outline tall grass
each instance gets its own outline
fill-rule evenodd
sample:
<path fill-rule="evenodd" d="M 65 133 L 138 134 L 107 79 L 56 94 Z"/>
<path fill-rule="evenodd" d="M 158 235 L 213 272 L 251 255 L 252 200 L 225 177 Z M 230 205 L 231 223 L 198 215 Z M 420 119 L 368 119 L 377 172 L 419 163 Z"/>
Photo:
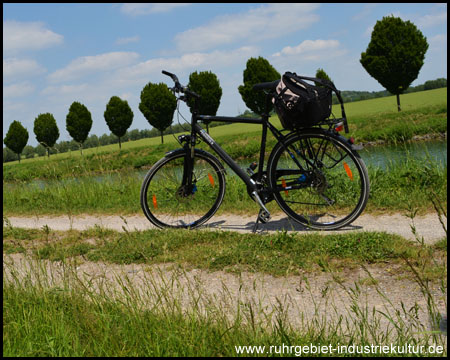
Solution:
<path fill-rule="evenodd" d="M 264 293 L 264 282 L 254 281 L 247 284 L 238 279 L 235 286 L 223 283 L 217 291 L 207 291 L 211 284 L 179 267 L 162 266 L 147 268 L 135 266 L 117 267 L 99 264 L 93 266 L 68 257 L 56 262 L 39 261 L 14 256 L 6 257 L 3 272 L 3 356 L 237 356 L 235 346 L 246 345 L 270 346 L 283 344 L 291 346 L 310 344 L 335 348 L 340 345 L 367 346 L 423 346 L 425 350 L 431 345 L 441 345 L 446 356 L 446 337 L 435 328 L 441 317 L 438 308 L 432 306 L 425 309 L 417 302 L 409 309 L 404 302 L 394 303 L 382 288 L 377 288 L 385 304 L 381 307 L 370 307 L 364 299 L 364 291 L 359 283 L 350 284 L 343 281 L 339 273 L 332 275 L 333 281 L 323 288 L 321 298 L 317 298 L 307 277 L 299 286 L 313 306 L 309 311 L 288 296 L 280 295 L 269 301 Z M 430 291 L 424 291 L 427 304 L 436 301 Z M 338 289 L 343 289 L 342 302 L 337 301 Z M 378 350 L 374 355 L 398 356 L 394 353 L 387 354 Z M 429 313 L 431 324 L 423 318 L 424 311 Z M 372 286 L 378 286 L 369 271 L 367 275 L 373 279 Z M 418 280 L 423 282 L 422 275 L 418 270 Z M 360 356 L 374 356 L 370 353 Z"/>
<path fill-rule="evenodd" d="M 144 173 L 125 174 L 109 172 L 100 179 L 92 176 L 74 177 L 57 181 L 26 183 L 3 183 L 3 209 L 6 214 L 61 214 L 68 213 L 72 214 L 89 213 L 140 213 L 139 193 Z M 421 213 L 434 209 L 428 197 L 431 188 L 435 191 L 440 201 L 446 202 L 447 190 L 447 183 L 446 166 L 429 158 L 419 159 L 409 156 L 405 162 L 388 163 L 385 170 L 372 166 L 368 167 L 371 189 L 370 197 L 366 211 L 397 211 L 406 210 L 410 204 L 418 208 Z M 257 207 L 253 201 L 248 197 L 245 186 L 240 179 L 232 176 L 227 176 L 227 187 L 224 201 L 219 211 L 239 213 L 256 213 Z M 281 212 L 274 201 L 269 204 L 269 210 L 275 212 Z"/>

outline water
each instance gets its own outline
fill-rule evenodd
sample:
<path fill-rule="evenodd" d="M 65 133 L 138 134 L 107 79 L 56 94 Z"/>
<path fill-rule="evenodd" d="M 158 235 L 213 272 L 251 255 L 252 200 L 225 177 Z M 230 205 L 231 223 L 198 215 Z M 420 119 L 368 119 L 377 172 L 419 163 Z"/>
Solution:
<path fill-rule="evenodd" d="M 367 166 L 372 166 L 384 169 L 390 163 L 396 163 L 404 161 L 408 158 L 427 159 L 437 162 L 442 166 L 447 164 L 447 141 L 431 141 L 429 142 L 421 142 L 409 143 L 398 145 L 372 146 L 359 151 L 361 157 Z"/>
<path fill-rule="evenodd" d="M 427 142 L 422 142 L 408 143 L 396 145 L 391 145 L 369 146 L 358 151 L 366 166 L 377 167 L 384 170 L 388 165 L 406 161 L 408 158 L 423 159 L 429 159 L 443 166 L 447 165 L 447 141 L 429 141 Z M 247 168 L 251 161 L 247 160 L 237 162 L 242 168 Z"/>

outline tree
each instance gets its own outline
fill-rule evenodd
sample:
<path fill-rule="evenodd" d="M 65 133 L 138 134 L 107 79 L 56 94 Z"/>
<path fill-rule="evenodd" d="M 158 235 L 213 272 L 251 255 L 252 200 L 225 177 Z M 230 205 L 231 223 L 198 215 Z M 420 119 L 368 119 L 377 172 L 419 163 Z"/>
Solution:
<path fill-rule="evenodd" d="M 139 130 L 140 129 L 134 129 L 129 132 L 129 136 L 130 140 L 134 140 L 132 141 L 139 140 L 141 138 L 141 134 Z"/>
<path fill-rule="evenodd" d="M 27 143 L 29 136 L 28 132 L 22 125 L 19 121 L 13 121 L 10 126 L 4 140 L 4 144 L 11 150 L 18 155 L 19 164 L 20 162 L 20 155 Z"/>
<path fill-rule="evenodd" d="M 50 156 L 50 150 L 55 144 L 60 134 L 55 119 L 52 114 L 48 113 L 43 114 L 39 114 L 34 123 L 34 132 L 36 136 L 37 141 L 45 147 L 47 151 L 48 157 Z"/>
<path fill-rule="evenodd" d="M 372 33 L 371 40 L 366 51 L 361 54 L 360 62 L 367 72 L 392 94 L 397 95 L 397 101 L 398 111 L 401 111 L 400 102 L 400 96 L 410 85 L 417 77 L 420 70 L 424 62 L 425 54 L 428 48 L 427 40 L 414 24 L 409 21 L 404 22 L 399 18 L 389 16 L 377 21 Z"/>
<path fill-rule="evenodd" d="M 280 74 L 277 71 L 267 60 L 262 57 L 250 58 L 247 62 L 246 68 L 243 73 L 243 82 L 245 83 L 237 88 L 244 102 L 249 109 L 258 114 L 262 114 L 264 112 L 266 103 L 266 97 L 263 91 L 256 91 L 252 89 L 254 84 L 274 81 L 281 78 Z M 269 107 L 268 112 L 271 112 L 272 106 Z"/>
<path fill-rule="evenodd" d="M 116 96 L 112 96 L 107 106 L 104 115 L 107 124 L 111 132 L 119 138 L 119 147 L 121 150 L 121 137 L 123 137 L 130 126 L 133 120 L 134 115 L 131 109 L 126 100 L 122 100 Z"/>
<path fill-rule="evenodd" d="M 12 150 L 7 147 L 4 147 L 3 150 L 3 163 L 14 161 L 16 159 L 16 155 Z"/>
<path fill-rule="evenodd" d="M 78 102 L 73 102 L 69 109 L 69 112 L 66 118 L 66 128 L 70 135 L 75 141 L 79 143 L 79 147 L 82 155 L 82 144 L 86 139 L 92 126 L 92 119 L 91 114 L 87 108 L 82 104 Z"/>
<path fill-rule="evenodd" d="M 323 69 L 319 68 L 316 72 L 316 73 L 315 77 L 321 79 L 327 80 L 331 82 L 333 81 L 331 79 Z M 322 85 L 316 82 L 315 85 L 318 86 L 322 86 Z"/>
<path fill-rule="evenodd" d="M 99 139 L 97 135 L 93 134 L 87 138 L 84 143 L 85 148 L 89 148 L 98 147 L 99 145 Z"/>
<path fill-rule="evenodd" d="M 161 141 L 163 144 L 163 131 L 171 125 L 174 113 L 177 103 L 176 97 L 174 95 L 169 89 L 166 84 L 162 83 L 157 84 L 149 83 L 142 89 L 140 97 L 141 101 L 139 105 L 140 110 L 151 126 L 159 130 L 161 135 Z"/>
<path fill-rule="evenodd" d="M 23 150 L 22 153 L 23 156 L 28 159 L 30 158 L 34 158 L 35 153 L 35 149 L 34 147 L 30 145 L 26 145 Z"/>
<path fill-rule="evenodd" d="M 199 73 L 195 72 L 190 74 L 188 88 L 202 97 L 199 100 L 199 113 L 203 115 L 208 115 L 215 116 L 219 107 L 222 94 L 222 89 L 220 86 L 219 80 L 215 74 L 211 72 L 204 71 Z M 195 101 L 192 97 L 188 97 L 187 105 L 189 106 L 192 114 Z M 209 125 L 210 121 L 204 121 L 207 127 L 207 131 L 209 134 Z"/>

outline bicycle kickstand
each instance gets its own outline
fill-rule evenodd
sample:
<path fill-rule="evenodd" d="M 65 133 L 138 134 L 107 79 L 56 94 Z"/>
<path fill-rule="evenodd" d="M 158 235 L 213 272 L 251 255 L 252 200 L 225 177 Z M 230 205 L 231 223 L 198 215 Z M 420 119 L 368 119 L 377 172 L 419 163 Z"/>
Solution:
<path fill-rule="evenodd" d="M 252 194 L 253 197 L 260 207 L 259 213 L 252 231 L 254 234 L 256 231 L 258 226 L 258 222 L 265 223 L 269 221 L 271 217 L 270 213 L 264 205 L 257 193 L 255 190 Z"/>
<path fill-rule="evenodd" d="M 259 222 L 263 223 L 267 223 L 270 219 L 270 214 L 268 214 L 265 210 L 261 209 L 260 209 L 254 226 L 252 232 L 255 233 L 256 233 L 258 225 Z"/>

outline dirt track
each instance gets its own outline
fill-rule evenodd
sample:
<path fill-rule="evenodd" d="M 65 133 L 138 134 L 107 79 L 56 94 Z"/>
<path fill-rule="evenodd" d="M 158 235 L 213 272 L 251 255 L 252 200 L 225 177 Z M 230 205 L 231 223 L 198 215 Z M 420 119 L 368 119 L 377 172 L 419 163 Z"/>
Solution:
<path fill-rule="evenodd" d="M 122 232 L 124 227 L 128 231 L 149 229 L 154 227 L 143 215 L 128 215 L 124 216 L 112 215 L 85 215 L 69 217 L 65 216 L 50 216 L 24 217 L 12 216 L 8 218 L 13 226 L 27 228 L 40 228 L 45 225 L 54 230 L 67 230 L 71 229 L 83 230 L 97 225 Z M 363 213 L 353 224 L 334 232 L 355 231 L 383 231 L 400 235 L 405 238 L 413 240 L 416 238 L 411 230 L 412 220 L 406 216 L 399 214 L 395 214 L 375 216 Z M 215 216 L 207 222 L 203 228 L 217 229 L 251 233 L 256 216 L 220 215 Z M 425 216 L 418 216 L 413 220 L 418 235 L 424 238 L 426 243 L 431 243 L 445 236 L 445 232 L 436 214 L 429 214 Z M 268 223 L 259 225 L 258 232 L 271 232 L 284 230 L 304 233 L 311 231 L 297 223 L 290 220 L 284 215 L 277 215 Z M 333 232 L 328 231 L 323 233 L 328 234 Z M 443 218 L 445 224 L 447 219 Z"/>

